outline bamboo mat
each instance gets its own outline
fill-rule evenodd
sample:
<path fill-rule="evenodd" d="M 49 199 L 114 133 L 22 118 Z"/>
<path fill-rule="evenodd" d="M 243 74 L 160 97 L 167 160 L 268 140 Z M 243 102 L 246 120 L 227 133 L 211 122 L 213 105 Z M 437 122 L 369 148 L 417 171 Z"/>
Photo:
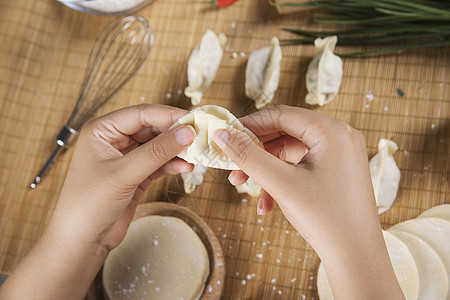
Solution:
<path fill-rule="evenodd" d="M 109 19 L 75 12 L 52 0 L 0 1 L 2 16 L 0 23 L 0 272 L 11 272 L 41 235 L 52 214 L 74 149 L 64 152 L 36 190 L 27 188 L 54 146 L 54 138 L 68 117 L 77 98 L 89 52 L 97 33 Z M 274 102 L 306 107 L 343 120 L 365 133 L 370 158 L 374 155 L 379 138 L 390 138 L 400 146 L 395 158 L 401 170 L 400 190 L 394 207 L 380 217 L 384 228 L 418 215 L 421 211 L 441 203 L 449 203 L 450 71 L 450 51 L 434 49 L 418 50 L 381 57 L 358 59 L 345 59 L 343 83 L 338 98 L 324 108 L 310 107 L 303 102 L 306 92 L 304 77 L 309 62 L 314 54 L 313 46 L 284 46 L 281 79 Z M 102 114 L 121 107 L 141 103 L 162 103 L 188 108 L 191 102 L 181 93 L 187 84 L 186 71 L 188 57 L 207 29 L 225 33 L 228 37 L 223 59 L 215 81 L 204 96 L 203 103 L 223 106 L 239 117 L 256 110 L 244 94 L 245 68 L 248 56 L 255 49 L 268 45 L 272 36 L 291 37 L 280 31 L 280 27 L 312 27 L 310 11 L 279 16 L 274 8 L 260 0 L 242 0 L 228 8 L 217 10 L 189 0 L 159 0 L 138 13 L 149 20 L 155 35 L 154 47 L 140 71 L 98 114 Z M 209 170 L 202 186 L 189 196 L 180 193 L 180 177 L 167 176 L 153 183 L 142 202 L 172 201 L 188 207 L 204 218 L 219 238 L 225 254 L 227 271 L 223 299 L 317 299 L 316 275 L 319 259 L 311 247 L 294 231 L 277 207 L 267 217 L 256 216 L 257 199 L 238 194 L 226 179 L 227 171 Z M 398 96 L 397 87 L 405 93 L 403 97 Z"/>

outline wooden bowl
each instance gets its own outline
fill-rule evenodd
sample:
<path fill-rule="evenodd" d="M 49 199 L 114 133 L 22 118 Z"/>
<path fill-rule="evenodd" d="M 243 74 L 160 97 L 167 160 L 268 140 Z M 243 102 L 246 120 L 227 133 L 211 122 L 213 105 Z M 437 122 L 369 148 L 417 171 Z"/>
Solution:
<path fill-rule="evenodd" d="M 133 221 L 146 216 L 155 215 L 176 217 L 187 223 L 196 233 L 202 241 L 206 248 L 210 261 L 210 273 L 205 285 L 205 289 L 200 300 L 213 300 L 220 299 L 224 287 L 225 271 L 223 252 L 217 238 L 211 229 L 202 218 L 187 208 L 175 204 L 164 202 L 152 202 L 138 205 L 136 211 Z M 104 290 L 102 284 L 102 270 L 100 270 L 88 292 L 86 299 L 91 300 L 98 300 L 109 299 Z"/>

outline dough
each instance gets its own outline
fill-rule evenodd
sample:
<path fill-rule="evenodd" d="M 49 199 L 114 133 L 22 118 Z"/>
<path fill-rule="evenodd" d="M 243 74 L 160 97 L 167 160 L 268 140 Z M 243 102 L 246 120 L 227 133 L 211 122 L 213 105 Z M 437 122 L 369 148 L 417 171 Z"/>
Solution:
<path fill-rule="evenodd" d="M 190 98 L 192 105 L 199 105 L 204 91 L 204 90 L 209 87 L 215 77 L 223 55 L 222 45 L 226 42 L 226 38 L 224 34 L 220 34 L 220 38 L 212 30 L 207 30 L 202 39 L 201 43 L 195 47 L 189 59 L 187 72 L 189 85 L 185 90 L 185 95 Z"/>
<path fill-rule="evenodd" d="M 244 184 L 236 186 L 235 187 L 238 193 L 246 193 L 251 196 L 254 197 L 256 197 L 260 195 L 261 191 L 261 186 L 255 182 L 252 178 L 248 178 L 248 179 Z"/>
<path fill-rule="evenodd" d="M 418 299 L 419 287 L 419 277 L 416 265 L 412 255 L 407 246 L 399 239 L 389 232 L 383 231 L 383 234 L 395 274 L 402 290 L 407 300 Z M 317 282 L 319 297 L 322 300 L 333 299 L 331 288 L 328 282 L 325 271 L 321 263 L 318 271 Z M 383 274 L 379 275 L 383 277 Z"/>
<path fill-rule="evenodd" d="M 327 278 L 326 272 L 323 266 L 322 262 L 321 261 L 318 269 L 317 282 L 317 283 L 319 298 L 321 300 L 329 300 L 334 299 L 330 285 Z"/>
<path fill-rule="evenodd" d="M 397 195 L 400 179 L 400 171 L 393 157 L 393 155 L 398 148 L 394 142 L 384 139 L 380 139 L 378 146 L 378 153 L 369 161 L 370 172 L 378 210 L 378 214 L 381 214 L 388 210 L 392 205 Z"/>
<path fill-rule="evenodd" d="M 389 254 L 394 271 L 401 288 L 407 300 L 418 299 L 419 289 L 419 277 L 417 267 L 413 257 L 408 247 L 398 238 L 389 232 L 383 230 L 383 234 Z"/>
<path fill-rule="evenodd" d="M 390 230 L 394 230 L 403 231 L 414 235 L 418 237 L 428 244 L 435 251 L 442 261 L 446 270 L 447 276 L 450 280 L 450 222 L 439 218 L 418 218 L 402 222 L 390 228 Z M 450 295 L 447 295 L 447 299 L 449 299 Z"/>
<path fill-rule="evenodd" d="M 447 293 L 449 286 L 448 277 L 443 264 L 441 260 L 434 250 L 429 245 L 419 238 L 406 232 L 394 230 L 389 230 L 389 232 L 393 234 L 406 244 L 412 255 L 418 269 L 419 279 L 419 299 L 424 300 L 442 300 L 446 299 Z"/>
<path fill-rule="evenodd" d="M 441 205 L 435 206 L 425 211 L 418 216 L 418 218 L 424 218 L 429 217 L 436 218 L 440 218 L 445 220 L 450 221 L 450 204 L 445 204 Z"/>
<path fill-rule="evenodd" d="M 257 109 L 260 109 L 272 102 L 275 92 L 278 87 L 280 74 L 280 68 L 282 57 L 281 47 L 280 47 L 278 38 L 273 37 L 270 46 L 254 51 L 250 56 L 246 68 L 245 95 L 255 101 L 255 105 Z"/>
<path fill-rule="evenodd" d="M 193 143 L 177 156 L 190 163 L 197 164 L 201 164 L 208 167 L 230 170 L 235 170 L 239 169 L 218 146 L 214 143 L 213 138 L 215 132 L 219 129 L 232 129 L 244 132 L 257 144 L 263 148 L 262 144 L 254 134 L 242 125 L 238 119 L 227 110 L 221 107 L 213 105 L 206 105 L 192 110 L 189 114 L 179 119 L 171 128 L 184 124 L 193 126 L 197 134 Z"/>
<path fill-rule="evenodd" d="M 111 300 L 120 299 L 159 299 L 163 300 L 172 299 L 199 299 L 203 292 L 206 281 L 209 275 L 209 258 L 206 248 L 198 236 L 185 222 L 178 218 L 162 216 L 148 216 L 137 220 L 131 224 L 124 240 L 116 249 L 112 250 L 105 262 L 103 269 L 103 286 Z"/>
<path fill-rule="evenodd" d="M 308 92 L 305 99 L 305 103 L 312 105 L 318 105 L 322 106 L 332 101 L 337 95 L 339 91 L 342 79 L 343 71 L 343 64 L 341 58 L 334 54 L 333 52 L 337 42 L 337 36 L 330 36 L 332 37 L 318 38 L 314 41 L 315 47 L 318 53 L 308 66 L 306 77 L 306 85 Z"/>
<path fill-rule="evenodd" d="M 202 183 L 204 179 L 204 175 L 208 168 L 200 164 L 195 165 L 195 166 L 193 171 L 189 173 L 181 174 L 181 177 L 183 181 L 184 185 L 184 189 L 185 193 L 189 194 L 193 192 L 197 186 L 198 186 Z"/>

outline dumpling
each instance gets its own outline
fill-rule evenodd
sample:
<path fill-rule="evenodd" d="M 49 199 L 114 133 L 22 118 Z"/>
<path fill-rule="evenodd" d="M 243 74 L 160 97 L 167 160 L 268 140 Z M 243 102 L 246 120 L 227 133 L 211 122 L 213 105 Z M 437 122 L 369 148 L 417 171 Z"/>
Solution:
<path fill-rule="evenodd" d="M 255 101 L 255 105 L 257 109 L 260 109 L 272 102 L 275 92 L 278 87 L 280 74 L 280 67 L 282 58 L 282 54 L 278 38 L 273 37 L 270 46 L 252 52 L 249 58 L 246 69 L 246 73 L 245 92 L 246 96 Z"/>
<path fill-rule="evenodd" d="M 400 179 L 400 171 L 392 155 L 398 150 L 397 144 L 392 141 L 385 139 L 380 139 L 378 146 L 378 152 L 369 162 L 370 171 L 378 210 L 378 214 L 382 214 L 391 207 L 397 195 Z"/>
<path fill-rule="evenodd" d="M 181 177 L 183 181 L 184 185 L 184 189 L 185 193 L 189 194 L 193 192 L 197 186 L 198 186 L 203 183 L 204 178 L 204 174 L 205 174 L 208 168 L 200 164 L 196 164 L 193 171 L 189 173 L 181 174 Z"/>
<path fill-rule="evenodd" d="M 238 193 L 246 193 L 251 196 L 254 197 L 256 197 L 260 195 L 261 191 L 261 186 L 255 182 L 252 178 L 248 178 L 248 179 L 245 183 L 241 185 L 235 186 Z"/>
<path fill-rule="evenodd" d="M 195 109 L 185 116 L 179 119 L 171 128 L 180 125 L 187 124 L 193 126 L 197 135 L 192 144 L 181 152 L 178 156 L 188 162 L 196 165 L 200 164 L 207 167 L 230 170 L 235 170 L 239 169 L 218 146 L 214 143 L 213 138 L 215 132 L 219 129 L 226 129 L 228 128 L 241 131 L 248 135 L 253 141 L 261 147 L 263 147 L 261 143 L 253 132 L 243 126 L 237 118 L 224 108 L 213 105 L 205 105 Z"/>
<path fill-rule="evenodd" d="M 219 34 L 219 38 L 212 30 L 207 30 L 202 39 L 201 43 L 195 47 L 188 61 L 188 73 L 187 71 L 189 85 L 185 90 L 185 95 L 190 98 L 192 105 L 197 105 L 200 103 L 204 90 L 209 87 L 215 77 L 223 55 L 222 45 L 226 43 L 226 36 L 223 34 Z"/>
<path fill-rule="evenodd" d="M 306 85 L 308 92 L 305 100 L 307 104 L 322 106 L 332 101 L 337 95 L 339 91 L 342 79 L 343 71 L 343 64 L 341 58 L 334 54 L 333 52 L 337 42 L 337 36 L 331 36 L 333 37 L 317 38 L 314 42 L 315 46 L 318 53 L 308 66 L 306 77 Z"/>

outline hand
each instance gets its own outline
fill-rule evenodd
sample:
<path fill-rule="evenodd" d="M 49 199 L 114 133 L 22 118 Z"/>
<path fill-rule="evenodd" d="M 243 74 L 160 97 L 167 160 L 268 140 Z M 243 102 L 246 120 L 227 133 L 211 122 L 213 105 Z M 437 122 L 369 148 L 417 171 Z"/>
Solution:
<path fill-rule="evenodd" d="M 118 110 L 90 122 L 82 129 L 62 191 L 53 216 L 48 227 L 36 245 L 13 272 L 0 290 L 0 299 L 82 299 L 110 250 L 118 245 L 124 237 L 135 211 L 139 199 L 152 181 L 166 173 L 173 174 L 193 171 L 193 165 L 174 157 L 193 141 L 196 132 L 189 126 L 181 126 L 169 130 L 167 129 L 188 111 L 161 105 L 139 105 Z"/>
<path fill-rule="evenodd" d="M 238 132 L 217 131 L 213 141 L 243 170 L 230 173 L 230 183 L 241 184 L 250 176 L 264 188 L 259 201 L 258 214 L 264 214 L 270 211 L 275 200 L 286 217 L 301 235 L 312 245 L 323 261 L 335 298 L 360 299 L 369 297 L 390 298 L 402 295 L 391 266 L 382 235 L 376 208 L 370 175 L 364 136 L 344 122 L 330 118 L 308 110 L 283 105 L 278 107 L 267 109 L 241 119 L 242 123 L 256 134 L 264 144 L 266 151 L 255 144 L 245 135 Z M 378 279 L 382 273 L 383 279 Z"/>
<path fill-rule="evenodd" d="M 190 126 L 181 126 L 167 131 L 170 126 L 187 113 L 187 111 L 172 107 L 157 105 L 139 105 L 118 110 L 90 122 L 82 129 L 78 142 L 54 215 L 52 223 L 66 227 L 65 231 L 85 242 L 104 247 L 109 250 L 117 246 L 123 239 L 134 214 L 139 199 L 152 181 L 165 174 L 174 174 L 191 172 L 194 166 L 175 156 L 192 142 L 195 136 L 195 130 Z"/>

